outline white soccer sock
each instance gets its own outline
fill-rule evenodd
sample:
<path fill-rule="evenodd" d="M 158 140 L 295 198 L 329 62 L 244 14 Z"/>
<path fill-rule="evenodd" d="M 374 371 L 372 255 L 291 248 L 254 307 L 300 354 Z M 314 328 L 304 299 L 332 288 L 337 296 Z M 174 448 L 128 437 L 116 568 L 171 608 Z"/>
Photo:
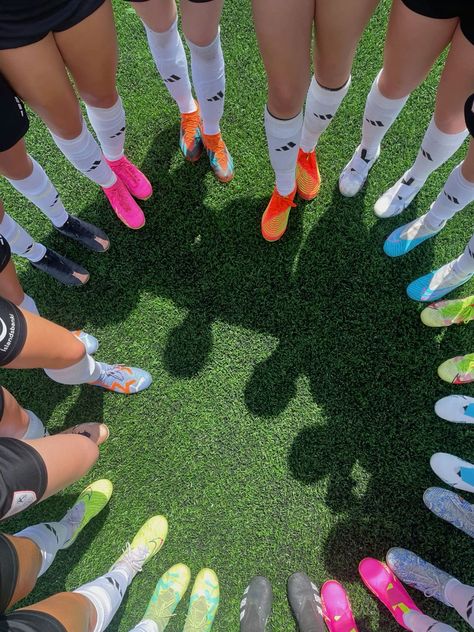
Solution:
<path fill-rule="evenodd" d="M 378 87 L 378 82 L 382 71 L 381 70 L 374 81 L 368 96 L 365 108 L 362 132 L 361 148 L 367 150 L 367 158 L 372 158 L 376 155 L 379 145 L 391 126 L 394 122 L 407 101 L 410 95 L 400 99 L 389 99 L 382 95 Z"/>
<path fill-rule="evenodd" d="M 280 194 L 285 196 L 290 194 L 294 190 L 296 181 L 296 166 L 303 124 L 303 114 L 301 113 L 292 119 L 286 120 L 277 119 L 269 113 L 267 106 L 264 113 L 265 120 L 265 127 L 271 164 L 275 173 L 277 190 Z"/>
<path fill-rule="evenodd" d="M 119 96 L 116 102 L 111 108 L 100 108 L 91 106 L 86 104 L 86 108 L 89 120 L 98 138 L 103 153 L 106 158 L 111 161 L 118 160 L 123 157 L 125 140 L 126 124 L 125 113 L 121 99 Z"/>
<path fill-rule="evenodd" d="M 35 302 L 32 297 L 31 297 L 25 293 L 23 299 L 19 305 L 17 306 L 22 309 L 26 310 L 34 314 L 39 315 L 39 312 Z"/>
<path fill-rule="evenodd" d="M 474 183 L 465 179 L 462 173 L 462 162 L 451 173 L 446 182 L 443 189 L 440 193 L 428 212 L 426 218 L 429 225 L 438 226 L 444 221 L 451 219 L 455 214 L 463 209 L 470 203 L 474 201 Z"/>
<path fill-rule="evenodd" d="M 0 223 L 0 232 L 8 242 L 12 252 L 33 262 L 40 261 L 44 256 L 46 252 L 45 246 L 35 241 L 24 228 L 17 223 L 6 211 L 3 219 Z"/>
<path fill-rule="evenodd" d="M 178 22 L 177 17 L 175 21 L 167 31 L 161 33 L 153 31 L 146 25 L 145 26 L 149 47 L 158 71 L 170 94 L 177 104 L 181 113 L 190 113 L 196 111 L 196 104 L 193 97 L 189 75 L 187 58 L 181 37 L 178 30 Z"/>
<path fill-rule="evenodd" d="M 161 631 L 157 624 L 153 621 L 149 619 L 145 620 L 142 620 L 138 625 L 133 628 L 130 632 L 161 632 Z"/>
<path fill-rule="evenodd" d="M 449 602 L 463 619 L 474 628 L 474 587 L 463 584 L 456 579 L 454 579 L 449 580 L 445 587 L 445 596 Z"/>
<path fill-rule="evenodd" d="M 49 434 L 46 430 L 42 422 L 32 411 L 26 410 L 28 417 L 29 423 L 26 431 L 22 438 L 22 440 L 43 438 Z"/>
<path fill-rule="evenodd" d="M 75 385 L 93 382 L 99 378 L 102 369 L 100 363 L 96 362 L 93 357 L 86 353 L 82 359 L 72 366 L 61 369 L 44 369 L 46 375 L 56 382 L 67 385 Z"/>
<path fill-rule="evenodd" d="M 441 622 L 435 620 L 417 611 L 411 610 L 403 615 L 403 620 L 404 622 L 412 632 L 456 632 L 456 630 L 450 626 Z"/>
<path fill-rule="evenodd" d="M 96 610 L 97 616 L 97 622 L 95 627 L 92 632 L 103 632 L 110 623 L 121 604 L 126 591 L 134 576 L 127 572 L 125 568 L 115 568 L 105 575 L 78 588 L 73 592 L 81 594 L 91 601 Z"/>
<path fill-rule="evenodd" d="M 50 219 L 54 226 L 58 227 L 63 225 L 68 218 L 68 214 L 61 200 L 58 192 L 49 178 L 43 169 L 36 160 L 30 156 L 33 166 L 32 173 L 26 178 L 19 180 L 8 179 L 12 186 L 37 207 Z"/>
<path fill-rule="evenodd" d="M 329 125 L 348 91 L 351 83 L 351 78 L 340 88 L 336 90 L 331 90 L 320 86 L 313 75 L 307 95 L 301 143 L 302 151 L 309 152 L 313 151 L 318 142 L 321 135 Z"/>
<path fill-rule="evenodd" d="M 206 47 L 199 46 L 187 40 L 191 53 L 192 80 L 200 107 L 204 133 L 210 135 L 220 133 L 220 121 L 223 115 L 225 96 L 225 65 L 219 31 L 214 41 Z"/>
<path fill-rule="evenodd" d="M 474 273 L 474 234 L 470 240 L 463 253 L 463 254 L 458 257 L 454 265 L 454 272 L 461 277 L 465 277 L 470 274 Z"/>
<path fill-rule="evenodd" d="M 57 553 L 65 543 L 72 536 L 71 530 L 65 524 L 57 522 L 43 523 L 29 527 L 15 534 L 16 537 L 26 538 L 34 542 L 40 550 L 42 557 L 42 565 L 37 577 L 39 577 L 44 574 L 52 564 Z"/>
<path fill-rule="evenodd" d="M 51 132 L 53 139 L 58 147 L 69 161 L 85 176 L 102 187 L 111 187 L 117 180 L 115 175 L 105 160 L 98 144 L 83 121 L 83 128 L 79 136 L 74 139 L 68 140 L 60 138 Z"/>
<path fill-rule="evenodd" d="M 468 134 L 467 129 L 457 134 L 447 134 L 438 129 L 433 116 L 424 137 L 417 157 L 415 162 L 405 175 L 406 180 L 413 178 L 424 183 L 430 174 L 440 167 L 445 162 L 457 151 L 464 141 Z"/>

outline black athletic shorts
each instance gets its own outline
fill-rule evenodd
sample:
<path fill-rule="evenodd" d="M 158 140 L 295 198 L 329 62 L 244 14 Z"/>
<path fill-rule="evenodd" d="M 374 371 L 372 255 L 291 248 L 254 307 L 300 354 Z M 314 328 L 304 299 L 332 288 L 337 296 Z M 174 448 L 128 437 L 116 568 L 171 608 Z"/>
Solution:
<path fill-rule="evenodd" d="M 190 2 L 199 3 L 204 3 L 212 1 L 213 0 L 190 0 Z M 146 2 L 150 0 L 128 0 L 126 1 L 139 2 Z"/>
<path fill-rule="evenodd" d="M 8 264 L 11 258 L 11 251 L 10 246 L 7 240 L 0 234 L 0 274 Z"/>
<path fill-rule="evenodd" d="M 45 37 L 51 32 L 59 32 L 64 31 L 78 24 L 93 13 L 103 4 L 106 0 L 0 0 L 0 49 L 8 49 L 22 47 L 39 41 Z"/>
<path fill-rule="evenodd" d="M 25 136 L 29 127 L 29 120 L 23 103 L 15 93 L 5 79 L 0 74 L 0 151 L 6 151 L 12 147 Z"/>
<path fill-rule="evenodd" d="M 473 0 L 402 0 L 407 7 L 413 11 L 424 16 L 438 19 L 459 18 L 461 29 L 467 39 L 474 45 L 474 4 Z"/>
<path fill-rule="evenodd" d="M 56 619 L 50 615 L 43 612 L 31 610 L 20 610 L 6 615 L 0 615 L 0 632 L 67 632 L 66 628 Z"/>
<path fill-rule="evenodd" d="M 466 126 L 470 133 L 474 139 L 474 94 L 472 94 L 467 100 L 465 104 L 465 116 Z"/>
<path fill-rule="evenodd" d="M 30 445 L 20 440 L 11 438 L 0 438 L 0 522 L 23 511 L 41 500 L 46 490 L 48 477 L 45 464 L 39 453 Z"/>
<path fill-rule="evenodd" d="M 0 366 L 5 366 L 14 360 L 21 352 L 25 343 L 27 334 L 27 326 L 25 318 L 19 308 L 9 301 L 0 296 Z"/>

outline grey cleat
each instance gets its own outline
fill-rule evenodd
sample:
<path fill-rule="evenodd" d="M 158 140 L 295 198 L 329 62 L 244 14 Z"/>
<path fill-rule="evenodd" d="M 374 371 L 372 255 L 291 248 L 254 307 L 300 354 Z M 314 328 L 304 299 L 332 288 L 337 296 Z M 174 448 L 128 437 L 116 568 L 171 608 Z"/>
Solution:
<path fill-rule="evenodd" d="M 326 627 L 323 618 L 321 600 L 318 589 L 316 586 L 305 573 L 299 572 L 290 576 L 288 580 L 288 599 L 295 618 L 297 622 L 300 632 L 326 632 Z"/>
<path fill-rule="evenodd" d="M 272 588 L 270 583 L 265 577 L 259 576 L 255 576 L 252 580 L 244 592 L 240 609 L 240 632 L 265 632 L 266 626 L 271 613 L 272 601 Z"/>

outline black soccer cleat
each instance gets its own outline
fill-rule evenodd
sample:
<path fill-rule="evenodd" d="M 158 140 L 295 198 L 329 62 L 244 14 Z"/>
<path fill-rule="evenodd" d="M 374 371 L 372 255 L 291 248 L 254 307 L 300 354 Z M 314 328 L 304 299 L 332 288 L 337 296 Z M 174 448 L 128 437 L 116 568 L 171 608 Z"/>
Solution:
<path fill-rule="evenodd" d="M 322 611 L 321 600 L 318 589 L 315 585 L 305 573 L 299 572 L 290 576 L 287 587 L 288 595 L 288 599 L 300 632 L 325 632 L 326 628 L 323 617 Z"/>
<path fill-rule="evenodd" d="M 106 233 L 97 227 L 74 216 L 69 215 L 65 223 L 59 227 L 55 227 L 58 232 L 65 236 L 77 241 L 87 248 L 95 252 L 106 252 L 110 246 L 110 241 Z"/>
<path fill-rule="evenodd" d="M 254 577 L 245 591 L 241 602 L 240 613 L 240 632 L 265 632 L 267 622 L 270 616 L 272 604 L 272 590 L 270 582 L 264 577 L 258 576 Z"/>
<path fill-rule="evenodd" d="M 46 252 L 42 259 L 37 262 L 30 261 L 32 266 L 46 273 L 64 285 L 73 286 L 80 286 L 84 285 L 88 282 L 90 275 L 86 269 L 74 262 L 50 249 L 46 248 Z"/>

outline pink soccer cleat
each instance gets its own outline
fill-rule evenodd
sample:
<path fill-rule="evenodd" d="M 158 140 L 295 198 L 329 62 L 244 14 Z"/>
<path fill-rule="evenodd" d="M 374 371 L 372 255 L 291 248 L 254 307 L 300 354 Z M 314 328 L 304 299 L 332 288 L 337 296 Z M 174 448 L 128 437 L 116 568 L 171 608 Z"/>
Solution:
<path fill-rule="evenodd" d="M 330 632 L 358 632 L 358 630 L 352 611 L 348 597 L 342 585 L 336 581 L 332 580 L 324 583 L 321 590 L 321 596 L 324 620 Z"/>
<path fill-rule="evenodd" d="M 129 228 L 136 230 L 142 228 L 145 223 L 145 217 L 143 212 L 131 195 L 125 185 L 118 177 L 116 183 L 109 187 L 102 187 L 105 194 L 118 218 Z"/>
<path fill-rule="evenodd" d="M 399 624 L 405 629 L 409 629 L 405 623 L 403 618 L 405 614 L 411 611 L 421 612 L 408 594 L 402 583 L 401 583 L 388 566 L 378 560 L 371 558 L 364 558 L 359 565 L 359 572 L 363 581 L 366 586 L 389 610 Z"/>
<path fill-rule="evenodd" d="M 146 200 L 150 198 L 153 192 L 152 185 L 143 173 L 130 161 L 124 156 L 118 160 L 112 161 L 107 160 L 108 164 L 116 175 L 124 184 L 130 193 L 132 195 L 137 199 L 142 200 Z"/>

